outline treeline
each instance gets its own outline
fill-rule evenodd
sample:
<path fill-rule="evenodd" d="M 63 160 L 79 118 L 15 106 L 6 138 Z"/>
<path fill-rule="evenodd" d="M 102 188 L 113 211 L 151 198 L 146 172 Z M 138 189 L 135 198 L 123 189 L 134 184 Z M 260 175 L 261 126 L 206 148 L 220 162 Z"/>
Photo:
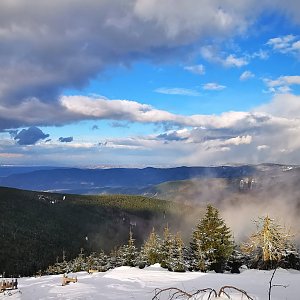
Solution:
<path fill-rule="evenodd" d="M 239 273 L 239 269 L 243 264 L 250 268 L 267 269 L 278 267 L 300 269 L 300 256 L 294 244 L 292 235 L 283 227 L 268 216 L 257 220 L 257 231 L 250 236 L 247 242 L 240 245 L 236 245 L 229 227 L 219 215 L 219 210 L 208 204 L 204 217 L 199 222 L 192 233 L 189 245 L 185 245 L 180 233 L 172 234 L 168 225 L 164 229 L 162 237 L 157 234 L 154 227 L 147 239 L 138 250 L 135 243 L 131 229 L 127 244 L 113 250 L 107 255 L 102 251 L 86 255 L 83 250 L 75 259 L 67 261 L 64 253 L 61 261 L 57 261 L 54 265 L 49 266 L 42 274 L 56 274 L 83 271 L 102 271 L 121 266 L 127 266 L 143 268 L 156 263 L 160 263 L 162 267 L 174 272 L 197 271 L 205 272 L 212 270 L 219 272 L 229 271 L 233 273 Z"/>

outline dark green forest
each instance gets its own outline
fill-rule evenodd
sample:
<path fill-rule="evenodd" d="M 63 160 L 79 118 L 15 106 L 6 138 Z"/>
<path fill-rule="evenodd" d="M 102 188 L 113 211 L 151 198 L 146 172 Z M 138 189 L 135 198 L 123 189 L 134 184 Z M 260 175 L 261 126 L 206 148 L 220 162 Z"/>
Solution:
<path fill-rule="evenodd" d="M 141 245 L 153 227 L 160 233 L 168 223 L 174 230 L 179 230 L 184 232 L 185 228 L 192 228 L 193 219 L 186 217 L 195 212 L 195 208 L 172 202 L 138 196 L 116 195 L 90 196 L 59 194 L 27 191 L 0 187 L 0 209 L 1 213 L 0 230 L 0 274 L 5 272 L 5 276 L 30 275 L 46 268 L 60 259 L 64 252 L 67 260 L 76 257 L 82 248 L 88 253 L 102 249 L 107 252 L 127 242 L 129 229 L 133 231 L 137 246 Z"/>

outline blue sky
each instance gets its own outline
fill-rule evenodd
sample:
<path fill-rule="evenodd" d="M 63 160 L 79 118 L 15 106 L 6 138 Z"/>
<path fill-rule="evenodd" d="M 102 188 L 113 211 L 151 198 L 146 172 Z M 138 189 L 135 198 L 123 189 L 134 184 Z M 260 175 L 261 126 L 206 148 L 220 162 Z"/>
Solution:
<path fill-rule="evenodd" d="M 234 1 L 170 0 L 86 1 L 55 0 L 48 3 L 43 1 L 29 0 L 31 5 L 20 0 L 5 0 L 0 3 L 0 135 L 0 163 L 16 165 L 119 166 L 148 166 L 213 165 L 237 163 L 259 163 L 268 162 L 300 164 L 300 118 L 300 4 L 290 0 L 285 1 L 249 0 L 238 3 Z"/>

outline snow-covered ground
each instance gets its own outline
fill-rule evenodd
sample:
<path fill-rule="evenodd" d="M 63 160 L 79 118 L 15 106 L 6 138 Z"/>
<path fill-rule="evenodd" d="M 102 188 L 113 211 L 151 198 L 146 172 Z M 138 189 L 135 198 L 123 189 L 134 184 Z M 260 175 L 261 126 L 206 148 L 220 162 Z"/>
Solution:
<path fill-rule="evenodd" d="M 7 293 L 0 293 L 0 299 L 19 299 L 30 300 L 43 299 L 96 300 L 121 299 L 128 300 L 132 299 L 139 300 L 153 299 L 155 288 L 159 288 L 176 287 L 189 292 L 204 288 L 210 287 L 218 290 L 225 285 L 232 285 L 244 290 L 255 300 L 261 300 L 268 299 L 268 289 L 269 281 L 272 275 L 272 271 L 245 270 L 240 274 L 221 274 L 194 272 L 178 273 L 170 272 L 162 268 L 158 265 L 154 265 L 141 270 L 137 268 L 121 267 L 102 273 L 87 274 L 86 272 L 81 272 L 74 274 L 69 274 L 69 276 L 77 276 L 79 282 L 61 286 L 62 275 L 55 275 L 38 277 L 24 278 L 19 279 L 19 292 L 15 291 L 11 291 L 11 296 Z M 278 269 L 274 277 L 273 283 L 287 286 L 286 288 L 282 287 L 274 287 L 272 290 L 272 300 L 296 300 L 300 299 L 300 272 L 292 270 L 288 270 Z M 236 293 L 231 293 L 232 299 L 247 299 Z M 207 295 L 203 294 L 194 299 L 207 299 Z M 168 299 L 166 294 L 159 299 Z"/>

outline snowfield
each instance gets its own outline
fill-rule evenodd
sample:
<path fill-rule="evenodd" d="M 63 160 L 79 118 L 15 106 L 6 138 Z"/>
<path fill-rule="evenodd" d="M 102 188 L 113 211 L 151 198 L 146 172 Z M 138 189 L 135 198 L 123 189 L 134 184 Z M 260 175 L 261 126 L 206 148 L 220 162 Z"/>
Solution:
<path fill-rule="evenodd" d="M 81 272 L 73 274 L 69 274 L 69 277 L 77 276 L 79 282 L 61 286 L 62 275 L 52 275 L 39 277 L 23 278 L 19 278 L 19 293 L 17 290 L 0 294 L 0 299 L 17 299 L 32 300 L 41 299 L 95 300 L 121 299 L 128 300 L 132 299 L 139 300 L 153 299 L 155 288 L 159 288 L 176 287 L 189 292 L 204 288 L 210 287 L 218 290 L 225 285 L 231 285 L 247 291 L 250 296 L 256 300 L 268 300 L 268 288 L 270 279 L 273 271 L 245 270 L 240 274 L 224 274 L 193 272 L 180 273 L 170 272 L 162 268 L 157 264 L 143 269 L 127 267 L 121 267 L 102 273 L 89 274 L 85 272 Z M 274 287 L 272 290 L 272 300 L 296 300 L 300 299 L 300 271 L 278 269 L 275 275 L 272 283 L 288 286 L 286 288 L 282 287 Z M 246 297 L 233 290 L 230 294 L 232 299 L 246 299 Z M 208 295 L 200 294 L 202 295 L 192 299 L 207 299 Z M 166 292 L 160 299 L 168 299 L 168 295 Z M 224 297 L 219 299 L 229 299 Z"/>

